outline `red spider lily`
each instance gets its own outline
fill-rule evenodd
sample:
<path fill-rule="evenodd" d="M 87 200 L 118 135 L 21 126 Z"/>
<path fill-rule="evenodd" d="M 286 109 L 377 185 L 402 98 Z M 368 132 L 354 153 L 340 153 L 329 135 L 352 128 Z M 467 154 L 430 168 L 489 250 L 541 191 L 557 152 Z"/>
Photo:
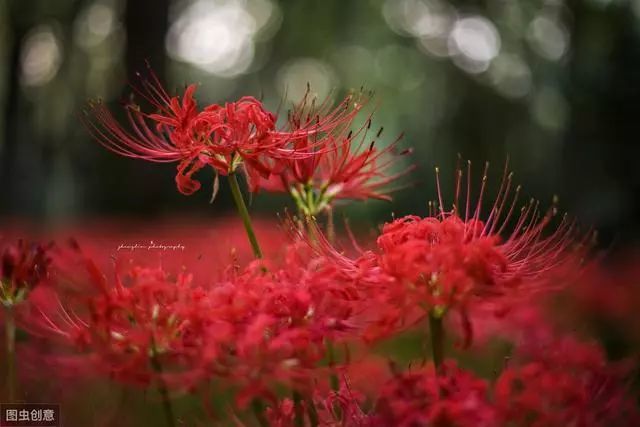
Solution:
<path fill-rule="evenodd" d="M 442 374 L 438 376 L 432 366 L 424 370 L 400 373 L 390 380 L 380 391 L 374 411 L 377 426 L 413 426 L 417 425 L 432 426 L 497 426 L 495 410 L 488 399 L 488 386 L 486 382 L 459 368 L 449 360 L 443 366 Z"/>
<path fill-rule="evenodd" d="M 482 203 L 487 177 L 485 169 L 477 203 L 473 211 L 470 206 L 471 184 L 468 164 L 467 193 L 464 216 L 458 206 L 462 172 L 459 168 L 457 175 L 455 200 L 451 211 L 445 211 L 438 185 L 439 209 L 427 218 L 408 216 L 386 224 L 378 240 L 380 262 L 385 270 L 405 283 L 424 293 L 425 301 L 430 307 L 447 307 L 464 305 L 470 297 L 486 298 L 499 296 L 528 297 L 531 293 L 553 286 L 544 275 L 557 268 L 580 259 L 583 252 L 574 250 L 585 248 L 587 240 L 577 240 L 576 226 L 564 217 L 556 227 L 550 225 L 557 211 L 554 205 L 544 214 L 539 211 L 537 202 L 532 201 L 521 209 L 511 232 L 503 237 L 515 210 L 520 188 L 517 187 L 512 199 L 512 174 L 508 174 L 505 166 L 505 176 L 486 220 L 482 220 Z M 546 229 L 552 229 L 551 233 L 545 236 Z"/>
<path fill-rule="evenodd" d="M 313 397 L 300 401 L 296 404 L 293 400 L 288 398 L 277 401 L 267 408 L 266 413 L 270 426 L 277 427 L 292 427 L 302 425 L 315 425 L 319 427 L 374 427 L 373 419 L 362 408 L 365 402 L 365 396 L 352 389 L 347 381 L 343 381 L 338 391 L 324 391 L 314 390 Z"/>
<path fill-rule="evenodd" d="M 123 128 L 102 102 L 90 103 L 85 115 L 85 123 L 97 140 L 108 149 L 123 156 L 155 162 L 179 162 L 176 180 L 179 191 L 187 195 L 194 193 L 202 186 L 192 178 L 197 171 L 208 165 L 218 174 L 226 175 L 236 171 L 241 165 L 247 176 L 250 190 L 257 191 L 258 177 L 267 178 L 273 169 L 273 162 L 278 159 L 300 158 L 315 155 L 313 151 L 302 152 L 292 144 L 299 139 L 322 133 L 329 132 L 347 122 L 360 110 L 361 106 L 353 104 L 350 97 L 332 111 L 326 102 L 318 108 L 306 98 L 289 114 L 289 128 L 281 130 L 276 129 L 277 117 L 265 109 L 261 102 L 252 97 L 246 97 L 223 106 L 209 105 L 199 112 L 194 97 L 195 85 L 189 85 L 182 96 L 170 96 L 151 71 L 149 80 L 143 79 L 140 88 L 136 88 L 135 92 L 157 109 L 159 113 L 144 113 L 136 104 L 128 104 L 125 108 L 129 123 L 129 130 Z"/>
<path fill-rule="evenodd" d="M 84 266 L 88 281 L 69 283 L 67 290 L 62 289 L 63 283 L 72 278 L 59 271 L 58 293 L 50 292 L 34 301 L 34 313 L 29 320 L 27 329 L 36 334 L 55 338 L 59 341 L 72 345 L 85 359 L 75 358 L 80 365 L 88 366 L 118 381 L 145 386 L 152 384 L 155 380 L 170 381 L 182 389 L 187 388 L 199 379 L 196 370 L 203 358 L 211 355 L 211 351 L 205 352 L 204 339 L 207 343 L 206 350 L 214 348 L 217 341 L 225 338 L 224 328 L 214 330 L 204 321 L 205 311 L 197 309 L 204 294 L 203 290 L 194 286 L 188 273 L 172 277 L 160 269 L 142 268 L 132 266 L 126 270 L 118 268 L 112 280 L 108 279 L 88 257 L 80 255 L 79 260 Z"/>
<path fill-rule="evenodd" d="M 365 405 L 366 396 L 353 388 L 349 380 L 345 377 L 341 382 L 338 390 L 332 391 L 323 394 L 317 393 L 314 398 L 315 411 L 321 425 L 331 426 L 360 427 L 375 426 L 375 419 L 363 409 Z"/>
<path fill-rule="evenodd" d="M 347 285 L 358 302 L 359 314 L 363 329 L 361 337 L 366 341 L 371 341 L 385 337 L 403 327 L 407 322 L 411 323 L 423 317 L 423 312 L 418 306 L 412 307 L 405 304 L 398 304 L 391 299 L 392 291 L 402 292 L 397 280 L 380 266 L 377 253 L 369 250 L 363 251 L 352 237 L 352 242 L 359 255 L 354 257 L 348 256 L 343 252 L 338 250 L 325 236 L 315 221 L 308 221 L 309 229 L 308 234 L 291 220 L 288 227 L 294 237 L 308 246 L 314 252 L 316 257 L 325 260 L 325 265 L 333 271 L 333 281 L 341 286 Z"/>
<path fill-rule="evenodd" d="M 396 279 L 385 271 L 379 264 L 377 254 L 372 251 L 363 251 L 352 238 L 352 242 L 360 256 L 350 257 L 329 242 L 315 221 L 309 221 L 309 234 L 306 234 L 304 228 L 299 227 L 290 220 L 289 229 L 294 237 L 305 243 L 315 254 L 317 258 L 324 260 L 325 268 L 333 272 L 329 277 L 334 281 L 334 287 L 342 287 L 349 290 L 358 308 L 358 319 L 362 333 L 360 337 L 366 341 L 377 340 L 397 331 L 407 323 L 420 319 L 423 315 L 419 307 L 402 306 L 391 302 L 390 291 L 399 289 Z"/>
<path fill-rule="evenodd" d="M 287 398 L 275 404 L 274 406 L 269 406 L 266 410 L 266 417 L 271 427 L 291 427 L 295 426 L 295 419 L 294 404 L 293 400 Z"/>
<path fill-rule="evenodd" d="M 318 369 L 319 362 L 324 358 L 326 339 L 337 341 L 351 338 L 357 330 L 356 302 L 347 289 L 331 279 L 333 270 L 323 267 L 321 260 L 308 259 L 300 250 L 290 248 L 286 270 L 271 266 L 266 272 L 262 262 L 254 262 L 242 271 L 231 265 L 225 275 L 204 287 L 196 286 L 186 271 L 173 276 L 159 268 L 116 265 L 116 273 L 110 281 L 91 260 L 81 254 L 80 261 L 88 277 L 75 279 L 59 273 L 58 280 L 72 283 L 65 285 L 68 289 L 39 298 L 28 328 L 35 334 L 56 337 L 73 346 L 86 357 L 84 363 L 116 380 L 146 386 L 158 380 L 175 390 L 188 390 L 210 378 L 221 378 L 240 387 L 239 402 L 250 401 L 253 396 L 268 396 L 273 384 L 284 384 L 309 394 L 315 381 L 327 368 Z M 58 269 L 74 271 L 78 264 L 76 255 L 67 266 L 61 260 Z M 89 290 L 82 283 L 91 283 Z M 162 367 L 162 374 L 154 364 Z"/>
<path fill-rule="evenodd" d="M 4 305 L 8 307 L 12 306 L 21 302 L 27 297 L 28 292 L 48 279 L 49 272 L 49 268 L 51 261 L 49 254 L 51 245 L 47 246 L 35 243 L 28 243 L 21 239 L 15 244 L 10 244 L 7 242 L 0 242 L 0 287 L 0 301 Z"/>
<path fill-rule="evenodd" d="M 600 349 L 596 346 L 583 344 L 572 338 L 556 339 L 551 345 L 539 347 L 539 351 L 521 353 L 522 358 L 529 361 L 519 366 L 511 366 L 502 372 L 495 385 L 495 401 L 502 423 L 517 426 L 544 426 L 577 425 L 591 427 L 608 425 L 625 426 L 636 426 L 640 421 L 640 414 L 634 401 L 628 397 L 624 383 L 625 371 L 613 366 L 607 366 L 606 361 Z"/>
<path fill-rule="evenodd" d="M 559 333 L 557 327 L 551 323 L 551 313 L 543 312 L 537 301 L 527 301 L 514 306 L 503 316 L 499 318 L 483 313 L 475 313 L 474 322 L 483 333 L 492 332 L 512 342 L 512 350 L 505 360 L 504 367 L 494 386 L 494 400 L 502 424 L 518 426 L 541 426 L 570 425 L 593 426 L 614 425 L 629 426 L 638 424 L 640 414 L 634 402 L 627 397 L 629 374 L 632 366 L 631 361 L 608 363 L 602 349 L 594 343 L 579 342 L 574 336 Z"/>
<path fill-rule="evenodd" d="M 371 124 L 371 117 L 355 132 L 349 129 L 357 116 L 353 115 L 345 124 L 322 136 L 317 134 L 296 140 L 294 144 L 299 151 L 315 153 L 316 155 L 294 159 L 284 159 L 280 164 L 282 170 L 277 174 L 271 175 L 269 179 L 261 181 L 260 186 L 270 191 L 290 192 L 302 213 L 311 216 L 330 208 L 334 199 L 354 199 L 363 200 L 370 199 L 391 200 L 389 194 L 392 190 L 388 188 L 390 184 L 414 168 L 410 167 L 396 173 L 392 171 L 400 158 L 395 152 L 401 136 L 383 149 L 377 149 L 375 145 L 382 132 L 382 127 L 370 142 L 368 138 Z M 408 154 L 411 150 L 405 150 L 399 155 Z"/>
<path fill-rule="evenodd" d="M 242 403 L 249 402 L 255 395 L 263 397 L 272 382 L 284 384 L 308 395 L 318 379 L 327 378 L 327 369 L 318 368 L 319 363 L 325 356 L 327 339 L 336 342 L 349 339 L 357 335 L 357 302 L 350 294 L 348 288 L 342 288 L 331 279 L 332 271 L 324 269 L 315 259 L 311 264 L 295 264 L 301 261 L 292 255 L 287 258 L 287 269 L 270 268 L 267 274 L 261 268 L 249 269 L 234 279 L 232 288 L 215 304 L 219 307 L 241 307 L 243 311 L 230 313 L 236 336 L 231 357 L 221 362 L 215 367 L 245 388 L 240 399 Z"/>
<path fill-rule="evenodd" d="M 331 258 L 337 267 L 347 274 L 357 277 L 360 285 L 379 306 L 379 322 L 371 332 L 371 337 L 383 335 L 404 324 L 411 324 L 423 317 L 416 314 L 416 310 L 442 316 L 448 309 L 456 309 L 462 314 L 469 341 L 471 337 L 471 325 L 466 316 L 467 306 L 471 303 L 485 304 L 525 299 L 537 292 L 550 290 L 563 285 L 559 272 L 566 275 L 577 267 L 588 245 L 589 233 L 580 239 L 575 225 L 564 217 L 556 227 L 551 225 L 557 209 L 553 206 L 544 214 L 539 211 L 538 204 L 532 201 L 521 209 L 519 215 L 514 215 L 520 188 L 516 189 L 512 197 L 512 177 L 505 168 L 504 178 L 487 218 L 483 222 L 481 208 L 487 179 L 486 167 L 476 206 L 472 211 L 470 204 L 471 182 L 467 177 L 467 201 L 463 212 L 457 207 L 463 174 L 459 169 L 457 174 L 455 202 L 452 210 L 445 212 L 439 190 L 439 209 L 428 217 L 408 216 L 385 224 L 377 242 L 377 251 L 364 251 L 358 259 L 352 259 L 337 252 L 316 229 L 312 245 Z M 502 236 L 512 219 L 516 224 L 507 236 Z M 548 228 L 552 233 L 545 235 Z"/>

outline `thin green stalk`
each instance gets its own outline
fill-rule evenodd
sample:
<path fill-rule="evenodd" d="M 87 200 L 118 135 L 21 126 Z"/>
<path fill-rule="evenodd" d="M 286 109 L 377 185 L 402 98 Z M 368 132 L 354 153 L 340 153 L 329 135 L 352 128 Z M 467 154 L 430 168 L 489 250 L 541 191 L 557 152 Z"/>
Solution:
<path fill-rule="evenodd" d="M 432 311 L 429 314 L 429 323 L 431 342 L 433 361 L 438 374 L 442 374 L 442 365 L 444 358 L 444 332 L 442 315 L 438 315 Z"/>
<path fill-rule="evenodd" d="M 233 172 L 228 175 L 228 179 L 232 194 L 239 214 L 242 220 L 249 240 L 252 247 L 255 258 L 263 258 L 262 252 L 256 237 L 248 210 L 243 198 L 237 178 L 236 173 Z"/>
<path fill-rule="evenodd" d="M 152 348 L 151 360 L 151 364 L 155 372 L 159 374 L 158 381 L 158 387 L 160 395 L 161 395 L 162 403 L 168 427 L 175 427 L 174 415 L 170 397 L 167 386 L 165 382 L 161 377 L 162 373 L 162 367 L 158 358 L 157 352 L 154 344 Z"/>
<path fill-rule="evenodd" d="M 334 221 L 334 217 L 333 210 L 330 206 L 326 211 L 327 219 L 327 237 L 328 241 L 332 244 L 334 244 L 336 239 L 336 235 Z"/>
<path fill-rule="evenodd" d="M 330 385 L 333 391 L 339 391 L 340 386 L 339 385 L 339 379 L 336 373 L 335 366 L 336 358 L 336 354 L 335 349 L 331 340 L 327 338 L 326 343 L 326 347 L 329 367 L 331 371 L 330 378 Z"/>
<path fill-rule="evenodd" d="M 294 406 L 294 427 L 304 427 L 304 415 L 303 398 L 300 392 L 293 390 L 292 395 Z"/>
<path fill-rule="evenodd" d="M 309 398 L 308 400 L 307 398 L 308 415 L 309 421 L 311 427 L 318 427 L 319 423 L 319 419 L 313 399 Z"/>
<path fill-rule="evenodd" d="M 7 362 L 7 386 L 8 400 L 11 404 L 15 401 L 16 383 L 16 374 L 15 345 L 15 337 L 16 329 L 14 315 L 12 307 L 5 307 L 5 330 L 6 340 Z"/>
<path fill-rule="evenodd" d="M 317 222 L 315 217 L 310 215 L 305 215 L 304 219 L 307 230 L 307 235 L 311 244 L 315 246 L 319 243 L 319 238 L 318 233 L 316 228 L 317 226 Z"/>
<path fill-rule="evenodd" d="M 120 396 L 116 405 L 114 409 L 110 413 L 107 417 L 107 422 L 103 425 L 117 425 L 122 416 L 122 412 L 124 408 L 126 408 L 130 397 L 127 388 L 121 388 L 118 392 Z"/>
<path fill-rule="evenodd" d="M 258 422 L 261 427 L 269 427 L 269 423 L 264 413 L 264 405 L 262 401 L 257 398 L 252 399 L 251 407 L 253 412 Z"/>

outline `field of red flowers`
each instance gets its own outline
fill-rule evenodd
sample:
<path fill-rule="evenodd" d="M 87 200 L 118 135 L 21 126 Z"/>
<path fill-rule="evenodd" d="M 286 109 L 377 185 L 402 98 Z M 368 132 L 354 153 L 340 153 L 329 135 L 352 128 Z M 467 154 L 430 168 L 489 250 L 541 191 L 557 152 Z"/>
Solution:
<path fill-rule="evenodd" d="M 438 192 L 425 205 L 427 214 L 395 217 L 376 230 L 373 238 L 355 233 L 336 211 L 337 200 L 390 199 L 411 169 L 398 169 L 396 159 L 411 152 L 400 148 L 400 137 L 384 143 L 385 131 L 372 127 L 370 94 L 360 90 L 335 105 L 308 95 L 286 112 L 268 112 L 260 101 L 249 96 L 225 105 L 197 106 L 192 85 L 180 96 L 170 96 L 151 72 L 137 84 L 136 94 L 154 112 L 132 103 L 124 106 L 128 122 L 121 124 L 101 102 L 91 103 L 82 118 L 98 142 L 117 154 L 153 162 L 176 162 L 176 188 L 185 195 L 211 190 L 213 204 L 220 185 L 229 184 L 239 215 L 209 222 L 180 219 L 154 224 L 99 222 L 49 232 L 18 225 L 0 231 L 0 298 L 2 302 L 4 403 L 59 403 L 64 426 L 207 426 L 211 425 L 258 426 L 640 426 L 637 393 L 639 330 L 638 256 L 606 255 L 598 248 L 594 232 L 560 211 L 554 200 L 546 204 L 531 198 L 519 187 L 506 162 L 494 172 L 459 159 L 449 167 L 434 169 Z M 271 218 L 251 218 L 244 193 L 290 193 L 298 211 L 273 213 Z M 205 167 L 214 171 L 214 182 L 202 185 L 193 175 Z M 453 184 L 453 194 L 442 194 L 440 182 Z M 498 182 L 497 191 L 489 191 L 489 181 Z"/>

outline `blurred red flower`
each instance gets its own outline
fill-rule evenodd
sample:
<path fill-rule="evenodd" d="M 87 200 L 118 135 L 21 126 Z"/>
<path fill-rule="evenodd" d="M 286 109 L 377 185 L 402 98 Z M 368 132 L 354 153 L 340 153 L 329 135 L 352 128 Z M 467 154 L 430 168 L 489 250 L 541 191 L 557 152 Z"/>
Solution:
<path fill-rule="evenodd" d="M 421 370 L 399 373 L 381 388 L 374 411 L 375 426 L 445 426 L 456 427 L 479 426 L 495 426 L 497 418 L 495 410 L 488 397 L 489 389 L 487 382 L 476 377 L 471 373 L 458 368 L 453 361 L 447 361 L 443 366 L 442 375 L 437 375 L 433 366 Z"/>
<path fill-rule="evenodd" d="M 27 298 L 29 292 L 38 285 L 48 280 L 51 261 L 49 253 L 52 245 L 45 245 L 37 243 L 30 243 L 20 238 L 14 245 L 3 239 L 0 243 L 0 302 L 6 307 L 10 307 L 23 301 Z"/>
<path fill-rule="evenodd" d="M 520 351 L 519 358 L 522 364 L 510 366 L 502 372 L 495 385 L 495 399 L 501 422 L 506 425 L 525 426 L 557 426 L 576 425 L 588 427 L 594 426 L 637 426 L 640 420 L 637 404 L 628 394 L 628 388 L 625 384 L 628 371 L 621 366 L 608 365 L 605 357 L 597 346 L 580 343 L 572 337 L 560 337 L 548 345 L 539 345 L 536 349 L 530 346 L 524 351 Z"/>

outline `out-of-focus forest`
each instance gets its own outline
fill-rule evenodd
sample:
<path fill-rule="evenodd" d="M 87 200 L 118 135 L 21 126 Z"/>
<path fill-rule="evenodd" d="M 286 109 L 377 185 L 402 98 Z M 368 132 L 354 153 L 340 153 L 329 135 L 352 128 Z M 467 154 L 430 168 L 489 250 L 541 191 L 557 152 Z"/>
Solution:
<path fill-rule="evenodd" d="M 473 161 L 479 180 L 482 162 L 489 160 L 497 182 L 506 157 L 527 193 L 548 201 L 557 193 L 562 207 L 600 231 L 602 241 L 622 246 L 638 240 L 640 108 L 640 0 L 374 0 L 352 1 L 201 0 L 0 0 L 0 212 L 4 222 L 16 219 L 51 225 L 96 217 L 129 216 L 151 220 L 172 215 L 213 215 L 230 208 L 230 195 L 223 189 L 215 205 L 207 204 L 210 194 L 204 190 L 189 198 L 177 193 L 174 183 L 175 168 L 117 157 L 93 141 L 78 119 L 88 98 L 101 98 L 115 105 L 129 96 L 128 81 L 149 62 L 168 87 L 179 91 L 191 82 L 199 82 L 198 103 L 222 102 L 246 95 L 261 96 L 270 108 L 299 99 L 308 83 L 320 97 L 364 86 L 376 91 L 375 125 L 384 126 L 387 140 L 404 131 L 404 145 L 416 150 L 408 161 L 419 165 L 416 173 L 407 180 L 408 188 L 395 194 L 392 210 L 397 214 L 426 212 L 426 201 L 434 196 L 433 166 L 440 165 L 444 176 L 453 176 L 457 152 Z M 371 225 L 389 217 L 389 206 L 379 201 L 350 207 L 349 215 Z M 252 201 L 252 210 L 270 212 L 284 200 L 260 193 Z M 454 180 L 442 180 L 447 192 Z M 211 180 L 203 169 L 200 179 Z"/>

